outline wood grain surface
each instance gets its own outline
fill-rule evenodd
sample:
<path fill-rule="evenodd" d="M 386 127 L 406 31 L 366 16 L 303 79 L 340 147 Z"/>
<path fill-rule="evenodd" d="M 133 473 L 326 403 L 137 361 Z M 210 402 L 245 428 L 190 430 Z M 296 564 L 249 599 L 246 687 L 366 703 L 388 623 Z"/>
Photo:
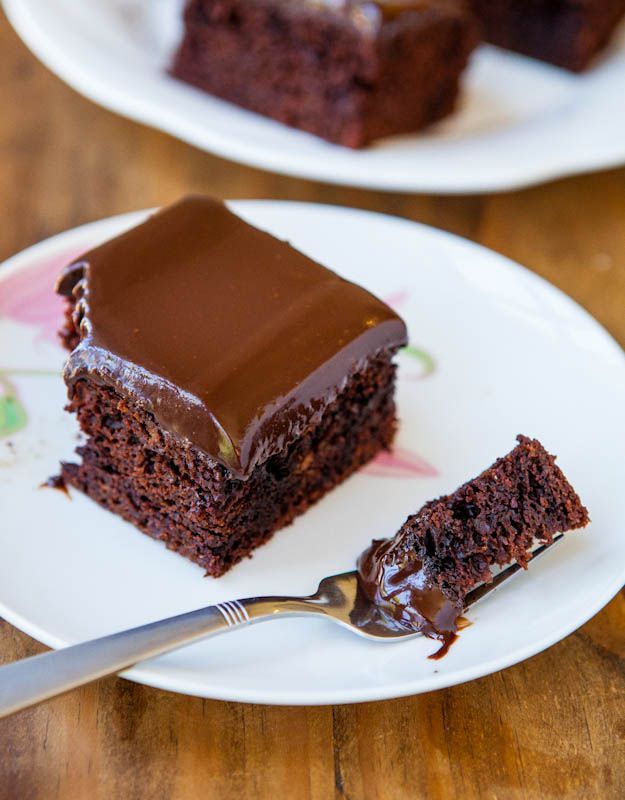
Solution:
<path fill-rule="evenodd" d="M 289 799 L 516 798 L 625 798 L 625 601 L 622 593 L 594 619 L 560 644 L 524 663 L 473 683 L 413 698 L 361 705 L 314 708 L 272 708 L 194 699 L 111 678 L 0 722 L 0 800 L 79 798 L 141 800 L 149 798 Z M 531 267 L 577 300 L 625 345 L 625 170 L 569 179 L 519 192 L 481 197 L 435 197 L 396 195 L 326 186 L 269 174 L 220 160 L 99 108 L 74 93 L 39 64 L 18 39 L 0 12 L 0 260 L 49 235 L 91 220 L 134 209 L 167 203 L 192 190 L 227 198 L 250 197 L 316 201 L 372 209 L 423 221 L 476 240 Z M 6 662 L 43 651 L 43 647 L 0 620 L 0 662 Z"/>

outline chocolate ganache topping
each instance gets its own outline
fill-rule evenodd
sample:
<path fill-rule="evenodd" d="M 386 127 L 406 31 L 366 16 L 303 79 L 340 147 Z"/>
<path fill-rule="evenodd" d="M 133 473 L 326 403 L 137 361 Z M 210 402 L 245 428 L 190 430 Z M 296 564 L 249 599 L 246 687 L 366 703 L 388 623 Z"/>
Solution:
<path fill-rule="evenodd" d="M 403 537 L 397 536 L 391 539 L 374 540 L 369 548 L 362 553 L 357 564 L 359 582 L 363 591 L 376 608 L 388 618 L 389 624 L 420 633 L 442 642 L 442 647 L 431 657 L 440 658 L 448 651 L 464 621 L 461 616 L 463 609 L 450 601 L 428 577 L 420 560 L 404 546 Z"/>
<path fill-rule="evenodd" d="M 83 255 L 64 270 L 56 291 L 76 301 L 74 317 L 81 338 L 65 366 L 69 388 L 84 376 L 112 385 L 121 393 L 138 398 L 166 430 L 199 448 L 244 480 L 256 465 L 287 446 L 318 420 L 352 375 L 373 353 L 397 349 L 406 343 L 406 327 L 400 317 L 369 292 L 345 280 L 278 239 L 254 227 L 229 211 L 223 203 L 204 197 L 190 197 L 150 217 L 146 222 Z"/>

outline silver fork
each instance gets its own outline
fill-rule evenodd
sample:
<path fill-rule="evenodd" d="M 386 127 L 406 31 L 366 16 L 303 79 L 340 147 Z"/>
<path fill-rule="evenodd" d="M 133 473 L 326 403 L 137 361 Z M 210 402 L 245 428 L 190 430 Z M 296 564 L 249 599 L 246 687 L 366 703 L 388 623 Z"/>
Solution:
<path fill-rule="evenodd" d="M 285 597 L 271 596 L 228 601 L 79 644 L 25 659 L 0 667 L 0 718 L 108 675 L 114 674 L 145 660 L 207 637 L 278 617 L 321 616 L 369 639 L 388 642 L 408 639 L 420 634 L 397 626 L 389 625 L 388 621 L 366 597 L 359 588 L 357 573 L 353 571 L 324 578 L 313 595 L 306 597 Z M 495 575 L 491 583 L 481 585 L 467 595 L 466 608 L 473 606 L 521 569 L 518 564 L 513 564 Z M 550 544 L 541 545 L 533 551 L 533 561 L 561 539 L 561 534 Z"/>

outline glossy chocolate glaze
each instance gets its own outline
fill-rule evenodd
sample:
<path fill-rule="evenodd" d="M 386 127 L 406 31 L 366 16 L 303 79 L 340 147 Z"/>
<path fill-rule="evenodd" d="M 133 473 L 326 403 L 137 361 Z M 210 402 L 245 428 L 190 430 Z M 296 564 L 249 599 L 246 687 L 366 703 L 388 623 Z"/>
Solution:
<path fill-rule="evenodd" d="M 287 244 L 247 224 L 218 201 L 203 197 L 190 197 L 150 217 L 145 223 L 83 255 L 65 269 L 56 290 L 77 300 L 75 317 L 81 340 L 68 359 L 65 376 L 69 386 L 84 377 L 113 385 L 118 391 L 139 400 L 168 432 L 197 446 L 240 478 L 248 477 L 255 465 L 285 448 L 319 418 L 351 376 L 375 352 L 395 349 L 406 343 L 406 324 L 385 304 L 361 288 L 342 279 Z"/>
<path fill-rule="evenodd" d="M 422 562 L 403 550 L 401 536 L 392 539 L 374 540 L 371 545 L 360 557 L 357 564 L 360 586 L 369 599 L 387 618 L 390 625 L 418 632 L 440 641 L 443 646 L 430 658 L 441 658 L 456 639 L 458 629 L 462 627 L 461 608 L 452 603 L 428 578 L 423 569 Z"/>

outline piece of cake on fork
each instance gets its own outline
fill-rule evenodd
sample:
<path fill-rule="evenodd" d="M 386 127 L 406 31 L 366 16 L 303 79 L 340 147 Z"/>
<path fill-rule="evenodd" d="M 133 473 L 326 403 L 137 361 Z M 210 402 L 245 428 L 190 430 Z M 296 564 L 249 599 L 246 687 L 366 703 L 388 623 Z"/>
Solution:
<path fill-rule="evenodd" d="M 526 569 L 536 544 L 551 545 L 556 535 L 584 527 L 589 523 L 588 511 L 550 453 L 535 439 L 519 435 L 517 446 L 474 479 L 470 480 L 450 494 L 428 502 L 415 514 L 411 515 L 393 538 L 375 540 L 359 559 L 360 583 L 366 594 L 393 622 L 403 627 L 420 631 L 445 642 L 442 655 L 455 637 L 460 616 L 472 591 L 482 584 L 492 583 L 494 570 L 515 563 Z"/>
<path fill-rule="evenodd" d="M 246 223 L 219 201 L 192 196 L 150 217 L 146 222 L 88 252 L 65 268 L 57 290 L 68 299 L 69 311 L 63 337 L 71 352 L 65 369 L 70 411 L 76 414 L 86 441 L 77 449 L 81 462 L 61 465 L 64 481 L 201 566 L 212 576 L 219 576 L 391 443 L 396 425 L 393 354 L 407 341 L 405 324 L 385 303 L 272 236 Z"/>

